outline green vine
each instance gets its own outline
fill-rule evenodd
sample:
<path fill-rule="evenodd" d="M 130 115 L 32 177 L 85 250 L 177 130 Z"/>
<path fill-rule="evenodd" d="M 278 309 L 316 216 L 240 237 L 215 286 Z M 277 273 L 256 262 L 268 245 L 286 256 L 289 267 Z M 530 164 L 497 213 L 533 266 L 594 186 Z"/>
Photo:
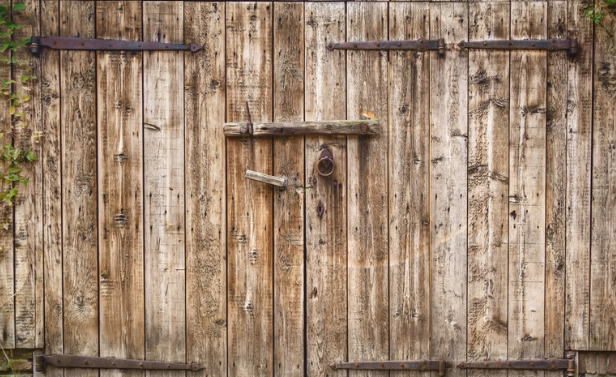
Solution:
<path fill-rule="evenodd" d="M 4 73 L 13 71 L 13 79 L 3 79 L 0 88 L 0 94 L 8 103 L 7 121 L 0 125 L 0 139 L 2 144 L 0 152 L 0 174 L 4 184 L 0 188 L 0 226 L 6 230 L 10 229 L 12 208 L 15 204 L 19 194 L 19 186 L 28 184 L 28 179 L 23 173 L 24 166 L 37 160 L 38 158 L 30 147 L 30 143 L 19 142 L 18 136 L 23 135 L 26 127 L 28 127 L 27 114 L 30 108 L 28 104 L 30 99 L 28 83 L 35 79 L 28 61 L 17 58 L 14 53 L 28 44 L 31 40 L 14 37 L 15 32 L 24 26 L 16 24 L 11 18 L 11 7 L 0 3 L 0 63 L 6 66 Z M 13 4 L 12 11 L 20 11 L 26 8 L 25 4 Z M 33 134 L 33 141 L 37 142 L 41 134 Z M 16 90 L 19 86 L 21 91 Z"/>
<path fill-rule="evenodd" d="M 594 6 L 589 6 L 586 10 L 585 14 L 587 18 L 591 20 L 598 26 L 610 35 L 611 42 L 612 51 L 616 52 L 616 27 L 611 28 L 605 24 L 605 18 L 609 15 L 613 16 L 616 15 L 616 0 L 606 0 L 598 3 Z"/>

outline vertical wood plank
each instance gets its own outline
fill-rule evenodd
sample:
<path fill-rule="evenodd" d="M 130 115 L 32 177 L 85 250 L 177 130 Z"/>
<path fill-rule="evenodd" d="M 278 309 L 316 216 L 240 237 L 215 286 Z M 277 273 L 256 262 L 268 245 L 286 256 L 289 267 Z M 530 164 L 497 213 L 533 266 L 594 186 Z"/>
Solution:
<path fill-rule="evenodd" d="M 548 54 L 547 79 L 546 142 L 546 251 L 545 334 L 545 357 L 564 357 L 565 274 L 565 225 L 566 221 L 565 217 L 567 170 L 567 74 L 568 62 L 566 52 Z M 566 38 L 567 28 L 567 1 L 549 1 L 548 6 L 548 38 Z M 556 377 L 560 376 L 561 372 L 550 372 L 545 374 Z"/>
<path fill-rule="evenodd" d="M 99 351 L 98 302 L 97 207 L 97 168 L 96 163 L 97 143 L 96 120 L 96 53 L 87 51 L 61 51 L 61 131 L 62 153 L 62 220 L 64 253 L 63 264 L 64 310 L 64 353 L 97 356 Z M 95 7 L 93 1 L 60 1 L 60 31 L 62 36 L 73 36 L 91 38 L 95 37 Z M 97 370 L 67 370 L 64 376 L 98 376 Z"/>
<path fill-rule="evenodd" d="M 467 122 L 468 68 L 468 52 L 452 49 L 440 57 L 437 52 L 431 52 L 431 109 L 431 293 L 431 358 L 457 362 L 466 360 L 467 309 L 467 213 L 467 172 L 468 126 Z M 446 43 L 457 43 L 461 40 L 468 40 L 468 13 L 467 4 L 432 4 L 430 39 L 444 38 Z M 465 371 L 454 368 L 447 370 L 447 376 L 465 376 Z"/>
<path fill-rule="evenodd" d="M 609 34 L 597 26 L 595 32 L 594 71 L 594 99 L 592 177 L 592 199 L 591 265 L 590 336 L 590 348 L 594 350 L 616 350 L 616 316 L 610 316 L 605 313 L 616 313 L 616 246 L 616 218 L 614 214 L 616 203 L 616 110 L 614 103 L 616 92 L 616 54 Z M 604 21 L 610 30 L 616 29 L 616 20 L 607 16 Z"/>
<path fill-rule="evenodd" d="M 331 362 L 348 360 L 347 345 L 347 181 L 346 136 L 305 136 L 306 195 L 306 292 L 307 342 L 306 359 L 308 376 L 346 376 L 346 371 L 333 371 L 328 366 Z M 305 116 L 307 120 L 346 119 L 346 51 L 329 51 L 323 47 L 327 41 L 345 41 L 345 3 L 305 3 L 305 51 L 306 57 Z M 321 177 L 316 171 L 315 166 L 326 146 L 332 154 L 336 165 L 331 177 Z M 318 214 L 319 204 L 323 209 L 322 215 Z"/>
<path fill-rule="evenodd" d="M 100 354 L 104 357 L 143 359 L 145 355 L 144 344 L 143 203 L 142 52 L 97 52 L 97 59 L 97 114 L 98 137 L 99 235 L 100 327 Z M 97 38 L 132 40 L 142 40 L 142 11 L 140 3 L 128 1 L 97 1 Z M 144 376 L 142 371 L 101 370 L 101 376 Z"/>
<path fill-rule="evenodd" d="M 274 194 L 274 369 L 274 376 L 304 376 L 304 370 L 304 216 L 304 136 L 291 137 L 274 139 L 274 175 L 287 177 L 289 184 L 288 190 L 277 190 Z M 274 73 L 274 86 L 273 121 L 302 121 L 304 117 L 304 3 L 273 3 L 274 11 L 274 55 L 273 59 Z"/>
<path fill-rule="evenodd" d="M 389 237 L 390 251 L 389 270 L 390 308 L 389 312 L 390 360 L 416 360 L 429 358 L 430 282 L 429 274 L 430 268 L 430 170 L 430 133 L 429 114 L 430 88 L 430 53 L 418 52 L 390 51 L 389 111 L 388 118 L 390 122 L 389 149 Z M 429 3 L 391 3 L 389 7 L 389 38 L 393 40 L 409 40 L 429 37 Z M 419 376 L 419 372 L 396 372 L 391 375 L 414 375 Z"/>
<path fill-rule="evenodd" d="M 43 226 L 43 166 L 40 159 L 33 163 L 25 165 L 22 173 L 30 181 L 27 185 L 21 187 L 15 212 L 15 347 L 20 348 L 42 348 L 44 339 L 43 328 Z M 35 155 L 40 157 L 42 152 L 42 144 L 39 139 L 32 139 L 33 135 L 42 132 L 41 121 L 41 85 L 38 79 L 41 71 L 40 59 L 33 56 L 26 49 L 22 48 L 12 54 L 18 59 L 25 61 L 32 70 L 30 74 L 24 68 L 16 66 L 13 70 L 13 79 L 18 82 L 13 86 L 16 91 L 31 96 L 30 101 L 22 105 L 26 113 L 27 127 L 18 130 L 17 145 L 21 150 L 31 149 Z M 13 11 L 13 20 L 23 27 L 15 31 L 14 38 L 28 39 L 33 35 L 40 35 L 40 2 L 36 0 L 24 0 L 25 10 Z M 38 78 L 22 85 L 19 78 L 27 75 Z M 25 87 L 31 90 L 26 93 Z"/>
<path fill-rule="evenodd" d="M 374 137 L 348 136 L 348 156 L 348 268 L 348 296 L 349 360 L 387 360 L 389 356 L 388 269 L 388 158 L 388 106 L 387 102 L 388 80 L 388 53 L 381 51 L 347 51 L 347 119 L 361 119 L 362 112 L 380 120 L 381 134 Z M 387 39 L 388 34 L 387 17 L 387 3 L 347 3 L 347 34 L 350 41 Z M 383 374 L 378 372 L 368 372 L 357 374 L 369 376 Z"/>
<path fill-rule="evenodd" d="M 14 237 L 15 233 L 14 208 L 3 204 L 0 208 L 0 345 L 3 348 L 15 348 L 15 271 L 14 267 L 15 263 Z M 8 112 L 9 108 L 9 103 L 3 100 L 0 106 L 0 132 L 5 133 L 11 132 L 11 127 L 12 119 Z M 11 67 L 3 62 L 0 66 L 0 79 L 5 80 L 11 79 Z M 4 172 L 8 167 L 4 161 L 0 161 L 1 171 Z M 2 178 L 0 181 L 0 190 L 6 190 L 6 184 Z M 4 52 L 2 58 L 11 58 L 11 52 Z M 10 136 L 6 134 L 2 140 L 3 144 Z M 11 140 L 6 143 L 11 144 Z"/>
<path fill-rule="evenodd" d="M 545 236 L 546 112 L 546 79 L 547 53 L 536 51 L 511 51 L 511 71 L 517 74 L 511 78 L 510 138 L 509 235 L 509 326 L 508 351 L 510 359 L 523 359 L 542 358 L 544 354 L 545 313 L 544 306 L 545 282 Z M 547 38 L 547 4 L 543 2 L 512 2 L 511 7 L 512 30 L 511 39 L 536 39 Z M 543 376 L 544 372 L 520 371 L 509 371 L 510 376 L 538 375 Z"/>
<path fill-rule="evenodd" d="M 228 265 L 229 375 L 273 376 L 273 215 L 272 211 L 274 190 L 271 186 L 244 179 L 246 169 L 272 174 L 272 138 L 257 139 L 228 139 L 227 144 Z M 226 4 L 227 121 L 242 121 L 248 119 L 246 106 L 249 106 L 253 121 L 269 121 L 272 117 L 272 4 L 268 2 L 235 2 Z"/>
<path fill-rule="evenodd" d="M 44 174 L 44 195 L 43 199 L 44 227 L 43 243 L 44 247 L 44 298 L 45 316 L 44 320 L 45 334 L 44 350 L 46 354 L 63 353 L 63 271 L 62 223 L 61 208 L 62 204 L 61 147 L 60 66 L 60 51 L 48 51 L 41 58 L 41 118 L 44 135 L 43 142 L 43 151 L 41 160 Z M 59 2 L 55 0 L 42 0 L 41 5 L 41 36 L 59 36 Z M 63 369 L 51 367 L 46 368 L 46 376 L 57 377 L 63 376 Z"/>
<path fill-rule="evenodd" d="M 207 366 L 206 370 L 198 372 L 196 376 L 226 376 L 227 362 L 226 229 L 225 172 L 225 140 L 221 126 L 225 119 L 225 3 L 185 2 L 184 7 L 184 31 L 186 43 L 196 43 L 205 46 L 205 50 L 194 54 L 185 54 L 185 86 L 186 146 L 185 159 L 186 163 L 187 299 L 187 360 L 202 363 Z"/>
<path fill-rule="evenodd" d="M 575 60 L 569 61 L 567 107 L 567 156 L 566 229 L 566 290 L 565 349 L 588 349 L 589 335 L 590 270 L 591 182 L 592 134 L 592 112 L 593 22 L 585 17 L 586 2 L 581 0 L 568 0 L 567 23 L 568 37 L 577 39 L 580 51 Z"/>
<path fill-rule="evenodd" d="M 144 218 L 145 234 L 145 354 L 147 359 L 180 362 L 186 361 L 185 324 L 185 240 L 184 155 L 184 52 L 144 52 L 144 173 L 145 211 Z M 183 2 L 148 1 L 143 4 L 143 28 L 145 41 L 183 43 Z M 185 372 L 150 372 L 150 376 L 183 376 Z"/>
<path fill-rule="evenodd" d="M 508 229 L 508 194 L 509 172 L 508 152 L 509 104 L 509 53 L 505 51 L 470 50 L 469 55 L 469 100 L 468 121 L 469 135 L 468 160 L 468 361 L 507 359 Z M 500 2 L 469 3 L 469 40 L 498 40 L 509 39 L 510 14 L 509 4 Z M 485 371 L 469 370 L 468 376 L 507 376 L 507 371 Z"/>

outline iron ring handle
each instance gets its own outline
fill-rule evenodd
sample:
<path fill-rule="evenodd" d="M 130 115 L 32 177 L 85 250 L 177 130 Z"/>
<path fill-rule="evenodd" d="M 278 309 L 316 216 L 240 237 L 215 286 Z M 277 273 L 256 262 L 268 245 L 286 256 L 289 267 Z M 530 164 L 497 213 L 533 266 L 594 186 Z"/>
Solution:
<path fill-rule="evenodd" d="M 333 159 L 334 158 L 328 157 L 330 156 L 327 156 L 323 157 L 318 160 L 316 165 L 316 169 L 319 175 L 326 177 L 332 175 L 335 169 L 335 163 Z M 322 162 L 329 161 L 331 164 L 331 170 L 328 172 L 323 172 L 320 167 L 321 167 Z"/>

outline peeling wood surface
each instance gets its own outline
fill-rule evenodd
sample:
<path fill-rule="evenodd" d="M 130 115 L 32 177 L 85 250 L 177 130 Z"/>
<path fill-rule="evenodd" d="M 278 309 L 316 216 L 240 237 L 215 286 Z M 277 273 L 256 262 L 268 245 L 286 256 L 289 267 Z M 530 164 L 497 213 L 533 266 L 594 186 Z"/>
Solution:
<path fill-rule="evenodd" d="M 32 87 L 35 130 L 44 130 L 39 161 L 27 173 L 31 180 L 14 212 L 14 227 L 0 240 L 6 251 L 0 261 L 0 342 L 4 348 L 45 346 L 45 353 L 71 353 L 202 363 L 209 367 L 197 375 L 346 376 L 348 372 L 328 368 L 330 362 L 408 359 L 476 360 L 562 357 L 568 349 L 616 350 L 614 232 L 614 60 L 607 35 L 586 20 L 582 0 L 515 2 L 276 2 L 84 1 L 26 0 L 28 9 L 15 15 L 18 21 L 33 20 L 19 33 L 193 43 L 206 45 L 200 53 L 45 51 L 40 58 L 29 57 L 41 77 Z M 442 37 L 452 46 L 458 41 L 577 37 L 581 54 L 570 60 L 565 52 L 476 50 L 439 52 L 326 50 L 326 42 Z M 371 136 L 291 133 L 286 137 L 225 137 L 225 122 L 247 128 L 247 101 L 256 132 L 273 132 L 271 122 L 294 126 L 334 120 L 369 123 L 379 131 Z M 246 170 L 288 178 L 285 191 L 245 179 Z M 314 167 L 326 147 L 337 165 L 331 177 L 320 176 Z M 48 368 L 47 376 L 84 375 L 83 371 Z M 447 375 L 487 375 L 453 368 Z M 29 135 L 23 132 L 17 142 L 27 146 Z M 156 372 L 149 375 L 185 375 L 181 372 Z M 376 371 L 350 374 L 385 375 Z M 397 371 L 390 375 L 420 375 Z"/>

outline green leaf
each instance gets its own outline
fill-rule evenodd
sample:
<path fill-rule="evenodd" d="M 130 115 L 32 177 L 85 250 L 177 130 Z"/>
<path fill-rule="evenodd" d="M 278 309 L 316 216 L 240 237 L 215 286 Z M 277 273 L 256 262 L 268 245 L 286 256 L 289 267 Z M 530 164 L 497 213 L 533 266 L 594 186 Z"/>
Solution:
<path fill-rule="evenodd" d="M 26 8 L 26 5 L 24 4 L 14 4 L 13 9 L 14 10 L 22 10 Z"/>

